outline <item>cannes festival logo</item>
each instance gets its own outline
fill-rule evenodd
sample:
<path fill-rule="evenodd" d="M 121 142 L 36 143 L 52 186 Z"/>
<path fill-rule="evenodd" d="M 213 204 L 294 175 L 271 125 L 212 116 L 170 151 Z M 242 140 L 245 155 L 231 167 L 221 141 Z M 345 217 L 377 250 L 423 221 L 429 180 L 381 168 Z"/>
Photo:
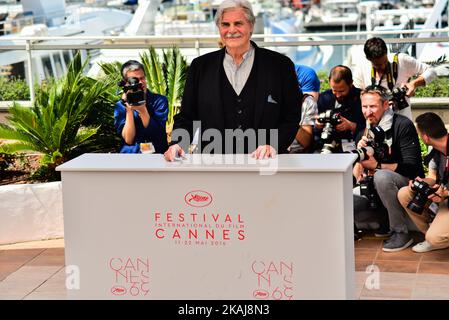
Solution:
<path fill-rule="evenodd" d="M 119 295 L 120 296 L 126 294 L 127 291 L 125 287 L 121 286 L 115 286 L 111 289 L 111 293 L 115 295 Z"/>
<path fill-rule="evenodd" d="M 212 198 L 211 194 L 205 191 L 199 190 L 189 191 L 185 196 L 185 202 L 189 205 L 195 207 L 205 207 L 209 205 L 212 201 Z"/>

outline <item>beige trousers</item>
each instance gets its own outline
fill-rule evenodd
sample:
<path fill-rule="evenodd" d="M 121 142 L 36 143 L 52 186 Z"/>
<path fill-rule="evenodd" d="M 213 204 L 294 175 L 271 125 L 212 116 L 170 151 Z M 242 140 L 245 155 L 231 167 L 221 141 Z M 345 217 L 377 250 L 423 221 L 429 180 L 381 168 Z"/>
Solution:
<path fill-rule="evenodd" d="M 409 216 L 421 232 L 425 234 L 425 239 L 434 247 L 438 249 L 449 248 L 449 209 L 446 203 L 441 203 L 437 214 L 431 224 L 429 226 L 428 220 L 429 214 L 427 210 L 426 210 L 420 215 L 407 208 L 408 203 L 414 198 L 414 192 L 407 186 L 400 189 L 398 193 L 398 199 L 401 204 Z"/>

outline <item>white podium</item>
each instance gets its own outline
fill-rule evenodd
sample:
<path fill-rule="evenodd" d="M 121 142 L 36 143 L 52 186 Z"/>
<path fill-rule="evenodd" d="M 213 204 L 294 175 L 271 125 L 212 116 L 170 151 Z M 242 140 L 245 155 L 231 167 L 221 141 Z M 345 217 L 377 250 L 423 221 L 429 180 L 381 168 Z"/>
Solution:
<path fill-rule="evenodd" d="M 70 272 L 68 282 L 68 297 L 72 299 L 251 299 L 259 300 L 312 299 L 355 299 L 352 186 L 352 166 L 355 156 L 346 154 L 316 155 L 280 155 L 275 159 L 255 161 L 246 156 L 189 156 L 186 160 L 169 163 L 160 155 L 142 154 L 85 154 L 58 167 L 62 174 L 66 266 Z"/>

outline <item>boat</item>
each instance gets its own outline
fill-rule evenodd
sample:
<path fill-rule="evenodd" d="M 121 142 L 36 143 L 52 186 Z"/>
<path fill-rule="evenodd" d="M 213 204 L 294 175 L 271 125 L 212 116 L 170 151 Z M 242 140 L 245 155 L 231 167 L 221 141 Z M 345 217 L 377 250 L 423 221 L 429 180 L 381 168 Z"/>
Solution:
<path fill-rule="evenodd" d="M 170 36 L 180 38 L 191 38 L 197 36 L 216 36 L 217 38 L 209 41 L 207 47 L 195 48 L 193 44 L 190 48 L 183 46 L 181 51 L 189 63 L 197 56 L 219 49 L 218 31 L 213 18 L 220 2 L 195 1 L 187 5 L 178 6 L 174 4 L 163 6 L 163 10 L 157 11 L 161 4 L 160 0 L 156 1 L 141 0 L 131 21 L 122 34 L 123 38 L 144 35 L 152 35 L 160 37 Z M 292 41 L 312 41 L 323 39 L 318 37 L 278 37 L 283 34 L 298 34 L 302 31 L 300 19 L 294 11 L 276 2 L 269 4 L 253 1 L 253 10 L 256 17 L 253 39 L 257 42 L 261 39 L 269 42 Z M 308 65 L 318 70 L 323 69 L 333 52 L 332 46 L 301 46 L 279 47 L 268 47 L 286 55 L 296 64 Z M 92 60 L 92 67 L 88 74 L 95 77 L 100 71 L 99 63 L 118 61 L 122 63 L 130 59 L 139 59 L 139 56 L 146 48 L 138 49 L 119 50 L 109 49 L 101 50 L 101 54 Z"/>
<path fill-rule="evenodd" d="M 292 11 L 286 9 L 275 15 L 265 15 L 267 28 L 265 30 L 265 41 L 286 41 L 298 41 L 300 42 L 305 41 L 310 42 L 324 40 L 322 37 L 315 36 L 311 37 L 303 37 L 299 36 L 295 37 L 288 36 L 284 37 L 270 37 L 270 35 L 280 35 L 301 34 L 303 30 L 302 19 L 301 15 L 296 14 Z M 316 70 L 322 70 L 327 64 L 333 53 L 333 47 L 328 45 L 318 46 L 307 45 L 307 46 L 273 47 L 270 49 L 280 52 L 289 57 L 295 64 L 306 65 Z"/>
<path fill-rule="evenodd" d="M 397 31 L 389 35 L 382 36 L 384 38 L 405 38 L 410 37 L 425 38 L 429 38 L 436 35 L 427 33 L 421 33 L 413 34 L 400 32 L 406 30 L 425 30 L 439 28 L 443 25 L 443 13 L 446 9 L 448 4 L 448 0 L 436 0 L 435 4 L 424 0 L 419 2 L 410 0 L 408 2 L 402 3 L 398 3 L 395 7 L 391 7 L 384 9 L 380 1 L 366 1 L 359 4 L 365 8 L 363 10 L 366 14 L 366 31 L 370 31 L 374 34 L 379 31 Z M 444 54 L 449 57 L 449 47 L 444 43 L 424 43 L 420 44 L 404 43 L 391 43 L 389 46 L 389 52 L 404 52 L 415 57 L 420 61 L 427 62 L 435 61 Z M 370 63 L 366 60 L 362 45 L 351 46 L 348 52 L 347 59 L 343 62 L 351 68 L 356 68 L 359 63 Z M 445 72 L 445 68 L 438 68 L 441 72 Z M 410 7 L 414 5 L 421 5 L 418 7 Z"/>
<path fill-rule="evenodd" d="M 21 0 L 21 8 L 16 15 L 16 19 L 12 20 L 5 30 L 6 35 L 0 36 L 0 45 L 25 45 L 26 41 L 19 38 L 32 37 L 67 37 L 67 40 L 46 40 L 40 42 L 46 44 L 68 44 L 72 45 L 85 44 L 86 40 L 70 39 L 76 36 L 101 36 L 118 34 L 128 25 L 132 18 L 132 13 L 110 8 L 76 4 L 67 6 L 64 0 L 55 0 L 51 1 L 41 0 Z M 77 50 L 34 50 L 32 54 L 32 73 L 36 78 L 31 80 L 40 82 L 53 77 L 61 77 L 65 72 L 76 51 Z M 28 58 L 26 50 L 0 50 L 0 66 L 5 76 L 21 78 L 29 80 L 27 71 Z M 99 50 L 81 50 L 83 59 L 98 54 Z M 22 20 L 25 15 L 26 23 Z"/>
<path fill-rule="evenodd" d="M 319 2 L 311 5 L 304 17 L 304 29 L 324 29 L 328 30 L 333 29 L 340 29 L 344 31 L 348 28 L 355 28 L 358 24 L 360 18 L 360 14 L 358 6 L 360 0 L 322 0 Z"/>

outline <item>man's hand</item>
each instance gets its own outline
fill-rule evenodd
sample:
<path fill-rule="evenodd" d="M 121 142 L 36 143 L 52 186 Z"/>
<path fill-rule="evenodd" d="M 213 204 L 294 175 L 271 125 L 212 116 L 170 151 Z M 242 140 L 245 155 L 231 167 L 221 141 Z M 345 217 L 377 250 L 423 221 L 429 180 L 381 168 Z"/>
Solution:
<path fill-rule="evenodd" d="M 413 192 L 412 188 L 411 188 L 415 180 L 418 181 L 423 181 L 429 185 L 432 189 L 434 189 L 436 185 L 435 183 L 436 183 L 435 179 L 434 179 L 430 177 L 422 178 L 418 176 L 414 180 L 410 180 L 408 185 L 411 192 L 412 190 Z"/>
<path fill-rule="evenodd" d="M 373 156 L 369 156 L 367 160 L 364 160 L 359 163 L 363 166 L 363 168 L 371 170 L 375 170 L 377 166 L 378 162 Z"/>
<path fill-rule="evenodd" d="M 357 183 L 359 183 L 364 177 L 364 170 L 363 166 L 359 163 L 356 163 L 354 166 L 353 171 L 353 175 L 356 179 Z"/>
<path fill-rule="evenodd" d="M 340 118 L 342 122 L 336 126 L 336 130 L 340 132 L 345 131 L 351 131 L 354 133 L 356 129 L 356 123 L 350 121 L 344 117 L 340 116 Z"/>
<path fill-rule="evenodd" d="M 272 146 L 268 145 L 261 145 L 263 146 L 259 146 L 251 155 L 251 157 L 258 159 L 266 159 L 272 157 L 270 158 L 275 158 L 277 153 L 275 149 Z"/>
<path fill-rule="evenodd" d="M 409 181 L 408 185 L 409 191 L 414 192 L 412 189 L 412 186 L 414 182 L 414 180 L 409 180 Z M 416 177 L 415 180 L 420 181 L 423 179 L 419 177 Z"/>
<path fill-rule="evenodd" d="M 410 97 L 414 96 L 417 88 L 415 81 L 412 81 L 404 85 L 408 88 L 407 89 L 406 96 Z"/>
<path fill-rule="evenodd" d="M 364 136 L 362 136 L 362 137 L 359 141 L 357 145 L 358 150 L 359 149 L 367 146 L 368 141 L 368 137 Z"/>
<path fill-rule="evenodd" d="M 324 128 L 324 124 L 318 121 L 318 116 L 319 115 L 315 116 L 315 124 L 314 126 L 318 129 L 322 129 Z"/>
<path fill-rule="evenodd" d="M 177 157 L 183 157 L 185 154 L 184 150 L 177 144 L 171 145 L 168 149 L 164 154 L 165 161 L 166 160 L 171 162 Z"/>
<path fill-rule="evenodd" d="M 139 114 L 140 115 L 144 114 L 148 114 L 148 111 L 145 104 L 137 105 L 138 106 L 133 106 L 125 102 L 125 106 L 127 110 L 136 110 Z"/>
<path fill-rule="evenodd" d="M 449 194 L 449 192 L 445 187 L 441 185 L 436 184 L 431 188 L 435 190 L 436 190 L 434 194 L 429 195 L 428 199 L 434 202 L 439 203 L 444 201 Z"/>
<path fill-rule="evenodd" d="M 138 114 L 141 120 L 144 127 L 144 128 L 148 127 L 150 120 L 150 115 L 147 108 L 146 109 L 146 104 L 142 104 L 137 106 L 132 106 L 125 102 L 125 107 L 128 113 L 129 111 L 130 115 L 130 118 L 134 110 L 137 111 Z"/>

